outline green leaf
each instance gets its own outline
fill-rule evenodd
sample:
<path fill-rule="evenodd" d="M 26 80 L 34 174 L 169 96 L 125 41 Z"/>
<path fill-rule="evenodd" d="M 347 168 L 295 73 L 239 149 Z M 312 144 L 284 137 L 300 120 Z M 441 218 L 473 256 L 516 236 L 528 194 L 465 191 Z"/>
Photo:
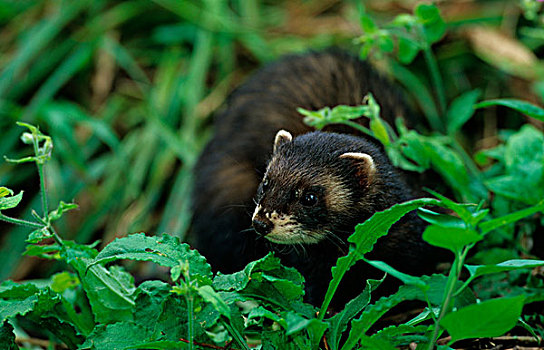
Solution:
<path fill-rule="evenodd" d="M 419 208 L 418 213 L 419 217 L 431 224 L 446 227 L 461 228 L 465 228 L 466 224 L 462 220 L 457 217 L 450 215 L 438 213 L 432 211 L 424 208 Z"/>
<path fill-rule="evenodd" d="M 423 289 L 427 289 L 425 282 L 419 277 L 412 276 L 401 272 L 397 270 L 383 261 L 378 261 L 368 260 L 363 258 L 363 260 L 372 266 L 384 272 L 397 278 L 407 285 L 413 285 Z"/>
<path fill-rule="evenodd" d="M 481 92 L 478 88 L 464 93 L 459 96 L 453 100 L 446 114 L 448 134 L 452 135 L 459 131 L 464 124 L 471 118 L 474 113 L 474 106 L 473 106 L 481 94 Z"/>
<path fill-rule="evenodd" d="M 378 28 L 374 21 L 370 16 L 366 14 L 361 14 L 360 19 L 361 26 L 365 34 L 373 34 L 377 32 Z"/>
<path fill-rule="evenodd" d="M 209 285 L 204 285 L 206 286 L 199 287 L 197 290 L 200 296 L 207 302 L 213 305 L 214 308 L 222 315 L 230 319 L 231 316 L 229 307 L 216 291 Z"/>
<path fill-rule="evenodd" d="M 57 244 L 52 244 L 50 245 L 27 245 L 25 251 L 22 255 L 29 256 L 34 256 L 45 259 L 56 260 L 61 260 L 62 258 L 60 254 L 60 246 Z"/>
<path fill-rule="evenodd" d="M 524 304 L 525 296 L 521 295 L 515 297 L 495 299 L 484 301 L 478 304 L 471 305 L 450 313 L 445 316 L 440 323 L 448 332 L 452 338 L 451 343 L 462 339 L 494 337 L 503 335 L 515 326 L 520 316 Z"/>
<path fill-rule="evenodd" d="M 446 25 L 441 16 L 439 9 L 435 5 L 429 4 L 420 3 L 416 7 L 414 12 L 419 22 L 423 24 L 423 29 L 426 41 L 430 44 L 434 43 L 441 39 L 444 34 L 446 30 Z"/>
<path fill-rule="evenodd" d="M 370 303 L 371 297 L 371 293 L 383 280 L 366 280 L 366 286 L 363 292 L 355 298 L 350 301 L 341 312 L 326 320 L 329 326 L 327 336 L 329 346 L 334 350 L 338 349 L 342 335 L 347 328 L 348 323 Z"/>
<path fill-rule="evenodd" d="M 158 340 L 160 341 L 155 341 L 139 343 L 134 344 L 129 346 L 125 348 L 125 350 L 134 349 L 151 349 L 155 350 L 164 349 L 174 349 L 176 350 L 181 349 L 185 349 L 189 348 L 189 343 L 180 341 L 176 341 Z"/>
<path fill-rule="evenodd" d="M 14 328 L 13 327 L 9 322 L 5 321 L 4 321 L 0 327 L 0 344 L 3 344 L 3 349 L 8 350 L 19 350 L 19 347 L 16 345 L 15 340 Z"/>
<path fill-rule="evenodd" d="M 432 245 L 443 248 L 448 249 L 456 254 L 458 252 L 466 246 L 478 242 L 484 238 L 474 230 L 454 227 L 446 227 L 435 225 L 430 225 L 425 230 L 422 237 L 425 241 Z"/>
<path fill-rule="evenodd" d="M 540 203 L 534 206 L 527 208 L 505 215 L 501 217 L 490 220 L 479 224 L 479 227 L 483 235 L 495 229 L 500 227 L 520 220 L 521 219 L 534 214 L 538 212 L 544 212 L 544 199 Z"/>
<path fill-rule="evenodd" d="M 241 271 L 233 274 L 225 275 L 218 273 L 213 282 L 213 285 L 216 290 L 229 290 L 242 291 L 253 290 L 259 295 L 264 295 L 262 291 L 269 287 L 274 288 L 277 292 L 275 294 L 288 299 L 286 300 L 300 300 L 303 294 L 303 284 L 304 280 L 300 273 L 294 269 L 282 266 L 278 258 L 269 253 L 265 257 L 250 263 Z"/>
<path fill-rule="evenodd" d="M 189 275 L 203 284 L 211 284 L 211 268 L 204 258 L 195 250 L 191 249 L 189 245 L 184 243 L 180 243 L 179 239 L 165 234 L 161 237 L 150 237 L 140 232 L 140 234 L 133 234 L 123 238 L 118 238 L 106 246 L 96 257 L 91 263 L 91 265 L 100 264 L 105 264 L 115 260 L 126 259 L 134 260 L 151 261 L 160 265 L 172 268 L 182 263 L 189 263 Z"/>
<path fill-rule="evenodd" d="M 410 337 L 413 341 L 414 337 L 413 338 L 414 334 L 423 334 L 428 331 L 429 326 L 424 325 L 420 326 L 400 325 L 387 327 L 379 331 L 375 334 L 370 337 L 385 340 L 394 341 L 398 347 L 399 343 L 403 338 Z"/>
<path fill-rule="evenodd" d="M 511 271 L 521 269 L 531 269 L 537 267 L 544 266 L 544 261 L 540 260 L 514 259 L 497 264 L 493 265 L 465 265 L 471 276 L 469 280 L 471 281 L 478 277 L 489 274 L 492 274 L 507 271 Z"/>
<path fill-rule="evenodd" d="M 325 313 L 345 273 L 365 254 L 371 251 L 373 246 L 378 239 L 386 234 L 392 225 L 409 212 L 423 206 L 430 205 L 440 205 L 440 201 L 433 199 L 425 198 L 421 198 L 397 204 L 388 209 L 376 213 L 363 223 L 356 226 L 355 231 L 347 240 L 356 246 L 346 256 L 339 258 L 336 264 L 332 269 L 332 279 L 329 284 L 320 312 L 321 320 Z"/>
<path fill-rule="evenodd" d="M 421 49 L 420 44 L 416 41 L 410 38 L 406 37 L 398 37 L 398 47 L 397 56 L 400 62 L 407 65 L 411 63 L 415 58 Z"/>
<path fill-rule="evenodd" d="M 77 276 L 71 273 L 65 271 L 65 272 L 58 273 L 52 276 L 51 281 L 51 288 L 54 292 L 59 293 L 63 293 L 65 290 L 72 289 L 81 284 Z"/>
<path fill-rule="evenodd" d="M 37 229 L 31 232 L 25 242 L 30 243 L 38 243 L 46 239 L 53 237 L 53 236 L 49 231 L 47 227 L 42 227 L 44 228 Z"/>
<path fill-rule="evenodd" d="M 156 339 L 150 330 L 133 322 L 119 322 L 117 323 L 97 326 L 86 340 L 84 344 L 81 345 L 81 349 L 106 350 L 117 349 L 121 350 L 134 348 L 138 344 L 156 340 Z"/>
<path fill-rule="evenodd" d="M 483 101 L 473 106 L 475 109 L 482 108 L 498 105 L 507 107 L 515 110 L 521 113 L 539 120 L 544 121 L 544 109 L 526 101 L 515 99 L 494 99 L 490 100 Z"/>
<path fill-rule="evenodd" d="M 62 201 L 61 200 L 57 209 L 49 213 L 49 221 L 53 221 L 57 220 L 61 218 L 64 212 L 74 209 L 78 207 L 78 205 L 73 203 L 66 203 Z"/>
<path fill-rule="evenodd" d="M 8 197 L 5 193 L 5 190 L 4 191 L 4 195 L 0 197 L 0 211 L 13 208 L 17 206 L 20 202 L 22 200 L 23 192 L 22 190 L 18 195 L 12 196 L 12 195 Z M 8 190 L 10 194 L 14 193 L 10 190 L 4 187 L 3 186 L 2 188 Z"/>
<path fill-rule="evenodd" d="M 370 120 L 370 129 L 373 133 L 373 134 L 384 146 L 388 146 L 390 144 L 390 140 L 389 136 L 387 132 L 387 128 L 385 127 L 384 122 L 381 118 L 377 117 Z"/>
<path fill-rule="evenodd" d="M 10 189 L 5 187 L 0 187 L 0 198 L 7 196 L 12 196 L 14 192 Z"/>

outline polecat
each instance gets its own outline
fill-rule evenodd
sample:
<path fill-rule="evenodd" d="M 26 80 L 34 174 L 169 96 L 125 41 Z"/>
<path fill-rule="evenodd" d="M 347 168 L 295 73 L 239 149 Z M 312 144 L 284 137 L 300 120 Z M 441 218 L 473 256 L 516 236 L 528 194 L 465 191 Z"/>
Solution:
<path fill-rule="evenodd" d="M 363 62 L 345 52 L 331 50 L 323 52 L 289 56 L 261 70 L 229 96 L 223 109 L 215 118 L 215 134 L 202 153 L 195 170 L 193 233 L 196 247 L 217 271 L 228 273 L 242 269 L 247 263 L 261 257 L 271 250 L 277 250 L 284 263 L 298 268 L 306 279 L 309 302 L 320 303 L 331 275 L 331 268 L 339 257 L 346 253 L 346 239 L 354 230 L 356 224 L 364 221 L 374 213 L 414 197 L 411 189 L 404 181 L 401 174 L 392 166 L 380 145 L 375 141 L 343 126 L 330 125 L 321 132 L 312 132 L 296 111 L 297 107 L 313 110 L 340 105 L 359 105 L 366 93 L 371 92 L 381 107 L 382 118 L 391 123 L 398 116 L 407 116 L 407 111 L 396 89 Z M 384 260 L 406 272 L 416 273 L 428 271 L 433 259 L 430 248 L 420 238 L 424 225 L 413 212 L 393 226 L 388 236 L 381 238 L 372 253 L 373 258 Z M 372 275 L 372 269 L 362 265 L 351 270 L 341 288 L 346 299 L 353 296 L 365 286 L 364 280 Z M 286 245 L 291 245 L 294 249 L 285 251 Z M 357 121 L 366 124 L 366 117 Z"/>

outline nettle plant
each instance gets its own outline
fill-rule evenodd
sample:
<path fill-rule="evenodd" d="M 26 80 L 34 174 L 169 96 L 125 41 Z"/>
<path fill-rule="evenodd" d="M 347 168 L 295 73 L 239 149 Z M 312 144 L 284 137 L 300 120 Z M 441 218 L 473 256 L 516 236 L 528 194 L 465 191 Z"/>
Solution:
<path fill-rule="evenodd" d="M 372 348 L 391 349 L 416 341 L 424 348 L 433 349 L 438 338 L 447 331 L 451 337 L 450 343 L 467 338 L 500 336 L 519 323 L 531 329 L 520 317 L 524 305 L 544 299 L 543 289 L 527 287 L 512 294 L 488 300 L 478 300 L 470 288 L 472 281 L 486 275 L 544 266 L 544 261 L 516 259 L 488 265 L 466 265 L 465 260 L 470 249 L 490 233 L 544 210 L 544 201 L 496 218 L 481 205 L 460 204 L 435 193 L 436 198 L 423 198 L 401 203 L 374 215 L 356 228 L 350 239 L 350 253 L 339 259 L 332 271 L 332 278 L 322 306 L 318 309 L 304 302 L 304 279 L 295 269 L 285 267 L 271 254 L 251 263 L 242 271 L 228 275 L 212 273 L 210 267 L 199 253 L 172 236 L 151 237 L 141 233 L 116 239 L 99 252 L 95 244 L 84 245 L 63 239 L 54 229 L 53 222 L 76 205 L 61 202 L 56 210 L 49 212 L 44 168 L 53 148 L 52 140 L 32 125 L 18 123 L 30 130 L 20 138 L 33 146 L 35 155 L 12 162 L 36 162 L 40 176 L 42 213 L 33 212 L 34 222 L 6 216 L 3 212 L 17 206 L 22 198 L 22 192 L 16 195 L 6 187 L 0 187 L 0 219 L 11 224 L 25 225 L 35 229 L 28 235 L 26 256 L 61 261 L 68 269 L 44 280 L 22 282 L 4 281 L 0 286 L 1 343 L 9 349 L 32 342 L 30 335 L 75 349 L 165 349 L 192 348 L 334 349 Z M 450 250 L 455 257 L 448 275 L 410 276 L 394 269 L 383 262 L 366 260 L 365 256 L 379 238 L 387 234 L 389 228 L 405 214 L 415 209 L 430 224 L 422 236 L 430 244 Z M 361 259 L 366 262 L 404 283 L 394 295 L 373 300 L 372 291 L 383 281 L 369 280 L 364 291 L 335 315 L 326 312 L 342 278 L 352 265 Z M 170 281 L 148 280 L 136 286 L 133 278 L 122 266 L 110 264 L 118 260 L 148 261 L 170 269 Z M 380 329 L 377 323 L 383 315 L 397 305 L 410 300 L 424 301 L 427 306 L 421 314 L 405 323 Z M 454 215 L 441 214 L 422 208 L 427 206 L 448 208 Z M 369 105 L 360 107 L 380 111 L 369 96 Z M 468 280 L 459 280 L 463 267 L 469 272 Z M 326 113 L 336 114 L 347 107 L 339 107 Z M 505 176 L 514 176 L 507 165 Z M 495 157 L 500 158 L 501 152 L 495 152 Z"/>

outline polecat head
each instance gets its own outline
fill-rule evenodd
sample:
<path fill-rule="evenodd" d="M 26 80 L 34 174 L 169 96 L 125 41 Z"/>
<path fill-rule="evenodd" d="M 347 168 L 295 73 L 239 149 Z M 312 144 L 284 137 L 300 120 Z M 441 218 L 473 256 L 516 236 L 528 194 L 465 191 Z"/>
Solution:
<path fill-rule="evenodd" d="M 317 243 L 327 238 L 339 238 L 343 240 L 353 232 L 354 226 L 371 216 L 374 212 L 387 208 L 389 200 L 383 200 L 383 183 L 390 183 L 393 170 L 387 159 L 377 147 L 361 138 L 349 135 L 320 132 L 313 132 L 293 138 L 289 132 L 281 130 L 276 135 L 273 154 L 257 193 L 257 206 L 252 217 L 254 229 L 269 240 L 279 244 Z"/>

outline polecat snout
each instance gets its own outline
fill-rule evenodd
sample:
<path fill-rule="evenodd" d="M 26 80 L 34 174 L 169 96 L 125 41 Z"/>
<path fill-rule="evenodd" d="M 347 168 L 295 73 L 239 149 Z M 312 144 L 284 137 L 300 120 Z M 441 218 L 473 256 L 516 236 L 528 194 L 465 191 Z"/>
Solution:
<path fill-rule="evenodd" d="M 257 205 L 252 218 L 253 226 L 257 232 L 273 243 L 284 244 L 314 244 L 328 239 L 336 244 L 343 243 L 354 230 L 355 225 L 364 221 L 377 211 L 383 210 L 396 203 L 408 199 L 410 192 L 388 160 L 376 146 L 359 137 L 342 134 L 318 132 L 309 133 L 293 138 L 289 132 L 282 130 L 276 134 L 272 158 L 268 164 L 266 172 L 257 192 Z"/>

